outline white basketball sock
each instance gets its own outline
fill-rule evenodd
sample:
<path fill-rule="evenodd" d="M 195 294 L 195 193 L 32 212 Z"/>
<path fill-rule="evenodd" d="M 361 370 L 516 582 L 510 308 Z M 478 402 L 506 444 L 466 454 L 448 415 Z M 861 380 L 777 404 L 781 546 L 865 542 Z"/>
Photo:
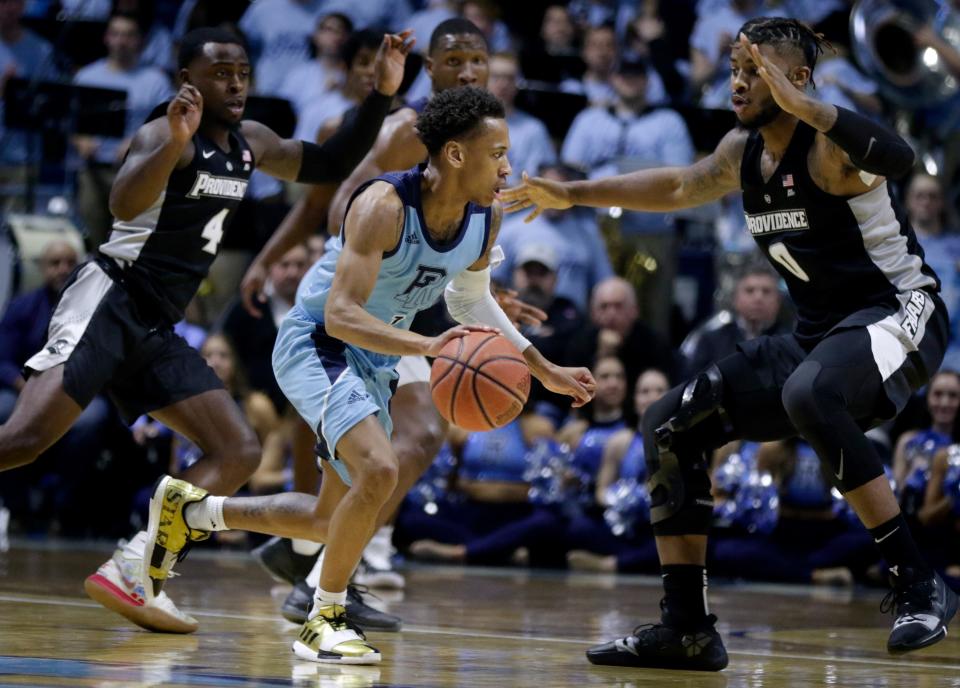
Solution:
<path fill-rule="evenodd" d="M 314 618 L 319 612 L 319 608 L 335 605 L 345 606 L 347 597 L 346 589 L 340 592 L 328 592 L 317 586 L 315 592 L 313 604 L 309 614 L 308 619 Z"/>
<path fill-rule="evenodd" d="M 313 541 L 302 539 L 294 538 L 290 540 L 293 552 L 300 555 L 309 556 L 315 555 L 320 551 L 322 544 Z"/>
<path fill-rule="evenodd" d="M 227 497 L 210 495 L 198 502 L 191 503 L 184 507 L 184 518 L 188 526 L 195 529 L 206 531 L 218 531 L 229 530 L 224 521 L 223 506 Z"/>

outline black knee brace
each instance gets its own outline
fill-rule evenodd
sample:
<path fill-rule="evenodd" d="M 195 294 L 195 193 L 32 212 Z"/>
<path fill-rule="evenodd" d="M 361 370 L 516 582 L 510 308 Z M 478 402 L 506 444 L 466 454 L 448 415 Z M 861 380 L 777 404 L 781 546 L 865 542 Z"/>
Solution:
<path fill-rule="evenodd" d="M 719 417 L 725 432 L 729 432 L 730 424 L 722 405 L 723 383 L 721 372 L 716 365 L 711 365 L 688 384 L 684 390 L 676 413 L 653 431 L 657 457 L 652 460 L 648 488 L 651 499 L 651 523 L 657 535 L 707 534 L 710 526 L 713 508 L 708 471 L 710 462 L 710 447 L 697 441 L 688 434 L 693 428 L 715 414 Z"/>

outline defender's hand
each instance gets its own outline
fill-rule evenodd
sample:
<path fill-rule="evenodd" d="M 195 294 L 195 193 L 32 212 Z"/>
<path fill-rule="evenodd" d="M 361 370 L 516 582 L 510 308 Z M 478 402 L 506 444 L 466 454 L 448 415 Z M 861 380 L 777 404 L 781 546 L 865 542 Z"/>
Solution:
<path fill-rule="evenodd" d="M 574 399 L 572 406 L 578 408 L 590 402 L 594 396 L 596 384 L 589 369 L 581 367 L 563 367 L 552 365 L 535 374 L 545 388 L 553 392 L 570 396 Z"/>
<path fill-rule="evenodd" d="M 413 32 L 409 28 L 397 34 L 385 34 L 376 57 L 375 67 L 375 89 L 383 95 L 394 96 L 402 83 L 406 57 L 416 42 L 416 38 L 411 38 Z"/>
<path fill-rule="evenodd" d="M 548 316 L 544 311 L 524 302 L 518 298 L 518 294 L 515 290 L 503 288 L 494 288 L 493 293 L 496 300 L 504 312 L 514 324 L 524 325 L 539 326 L 545 322 Z"/>
<path fill-rule="evenodd" d="M 455 339 L 466 336 L 472 332 L 487 332 L 500 334 L 500 330 L 496 328 L 484 325 L 457 325 L 435 337 L 427 338 L 427 345 L 422 354 L 431 357 L 436 357 L 447 343 Z"/>
<path fill-rule="evenodd" d="M 808 98 L 786 75 L 782 69 L 765 58 L 761 53 L 758 45 L 750 43 L 746 36 L 741 33 L 738 38 L 741 46 L 748 51 L 758 71 L 759 76 L 766 82 L 776 103 L 785 111 L 803 119 L 803 115 Z"/>
<path fill-rule="evenodd" d="M 507 212 L 517 212 L 532 206 L 536 209 L 525 218 L 525 222 L 529 222 L 536 218 L 544 209 L 567 209 L 573 205 L 570 196 L 567 183 L 554 181 L 539 177 L 530 178 L 525 171 L 522 175 L 522 183 L 518 186 L 503 190 L 499 194 L 499 199 Z"/>
<path fill-rule="evenodd" d="M 167 111 L 167 116 L 172 138 L 177 142 L 185 145 L 189 142 L 199 127 L 203 109 L 203 99 L 200 93 L 194 86 L 184 83 L 169 105 Z"/>
<path fill-rule="evenodd" d="M 262 311 L 257 304 L 266 304 L 266 296 L 263 290 L 267 279 L 267 270 L 260 262 L 254 261 L 245 273 L 240 286 L 242 304 L 245 310 L 252 316 L 256 318 L 262 317 Z"/>

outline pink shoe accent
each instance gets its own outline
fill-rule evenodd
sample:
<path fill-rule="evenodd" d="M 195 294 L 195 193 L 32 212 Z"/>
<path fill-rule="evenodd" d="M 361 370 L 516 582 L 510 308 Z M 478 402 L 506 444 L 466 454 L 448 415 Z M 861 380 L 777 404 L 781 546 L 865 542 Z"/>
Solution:
<path fill-rule="evenodd" d="M 87 580 L 103 588 L 121 601 L 134 606 L 143 606 L 145 602 L 128 594 L 105 577 L 97 573 L 89 576 Z"/>

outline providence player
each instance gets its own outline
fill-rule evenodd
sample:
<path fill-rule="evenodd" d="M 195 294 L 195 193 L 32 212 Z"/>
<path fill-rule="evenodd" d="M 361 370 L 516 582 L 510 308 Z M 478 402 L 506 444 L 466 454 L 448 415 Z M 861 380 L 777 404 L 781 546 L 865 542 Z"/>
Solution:
<path fill-rule="evenodd" d="M 255 168 L 282 179 L 311 183 L 332 182 L 345 178 L 373 143 L 402 77 L 408 34 L 385 36 L 377 58 L 376 89 L 325 145 L 283 139 L 260 123 L 242 120 L 251 71 L 246 51 L 234 34 L 219 29 L 199 29 L 184 36 L 179 51 L 179 90 L 162 117 L 144 124 L 136 134 L 111 191 L 110 208 L 116 219 L 111 234 L 94 258 L 77 268 L 68 282 L 50 322 L 48 344 L 25 364 L 28 381 L 8 422 L 0 427 L 0 471 L 29 463 L 64 434 L 97 392 L 106 389 L 128 423 L 145 412 L 189 439 L 205 452 L 184 476 L 218 494 L 231 494 L 247 481 L 261 459 L 257 439 L 213 370 L 172 329 L 207 273 Z M 144 590 L 140 573 L 145 532 L 139 534 L 87 580 L 86 590 L 94 599 L 147 629 L 177 632 L 195 631 L 198 622 L 178 610 L 162 592 Z"/>
<path fill-rule="evenodd" d="M 592 663 L 709 670 L 724 669 L 728 658 L 706 602 L 705 552 L 713 508 L 707 471 L 711 450 L 735 438 L 763 441 L 801 435 L 830 467 L 837 484 L 873 536 L 890 570 L 893 589 L 887 602 L 897 615 L 888 643 L 889 652 L 905 652 L 940 641 L 957 607 L 957 597 L 920 557 L 883 471 L 881 460 L 863 430 L 898 413 L 911 393 L 924 384 L 940 365 L 947 339 L 947 314 L 938 294 L 939 283 L 884 178 L 904 175 L 913 163 L 913 152 L 895 133 L 850 111 L 814 100 L 805 94 L 822 47 L 820 37 L 802 22 L 779 17 L 748 20 L 731 50 L 732 102 L 741 127 L 727 134 L 712 155 L 688 168 L 663 168 L 585 182 L 559 183 L 534 178 L 501 196 L 517 210 L 536 205 L 532 218 L 545 208 L 565 208 L 575 204 L 665 212 L 713 201 L 740 187 L 750 232 L 787 284 L 798 311 L 798 327 L 793 335 L 762 337 L 740 345 L 738 352 L 717 362 L 655 403 L 643 417 L 653 521 L 665 587 L 661 623 L 641 626 L 625 637 L 593 648 L 586 653 Z"/>

